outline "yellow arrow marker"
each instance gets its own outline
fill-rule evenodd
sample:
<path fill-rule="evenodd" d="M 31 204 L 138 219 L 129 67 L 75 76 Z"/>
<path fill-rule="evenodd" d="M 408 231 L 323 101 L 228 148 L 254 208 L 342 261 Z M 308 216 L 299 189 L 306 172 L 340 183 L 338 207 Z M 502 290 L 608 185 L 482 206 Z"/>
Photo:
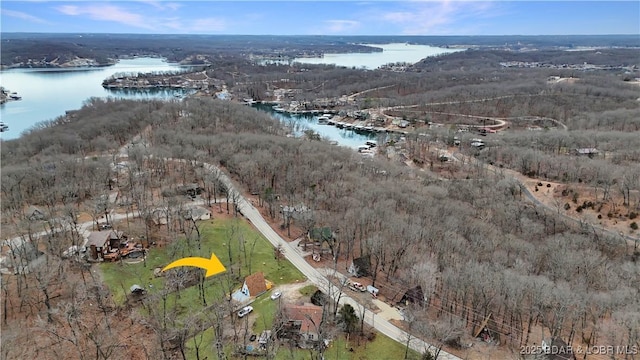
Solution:
<path fill-rule="evenodd" d="M 180 259 L 173 262 L 168 265 L 161 270 L 164 271 L 177 267 L 184 266 L 192 266 L 202 268 L 207 270 L 205 277 L 209 277 L 226 271 L 226 269 L 213 252 L 210 259 L 199 257 L 189 257 Z"/>

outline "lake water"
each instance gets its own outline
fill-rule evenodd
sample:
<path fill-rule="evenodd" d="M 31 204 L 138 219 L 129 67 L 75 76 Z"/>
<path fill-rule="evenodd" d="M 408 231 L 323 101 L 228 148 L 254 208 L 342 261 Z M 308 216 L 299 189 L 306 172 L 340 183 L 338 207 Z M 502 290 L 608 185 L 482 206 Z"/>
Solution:
<path fill-rule="evenodd" d="M 0 106 L 0 119 L 9 126 L 9 131 L 1 133 L 1 137 L 5 139 L 17 138 L 25 130 L 42 121 L 54 119 L 68 111 L 81 108 L 84 101 L 92 97 L 113 97 L 133 99 L 150 98 L 170 99 L 183 90 L 153 90 L 147 91 L 104 89 L 101 81 L 116 73 L 155 72 L 174 71 L 182 69 L 179 65 L 166 62 L 157 58 L 137 58 L 121 60 L 114 66 L 98 68 L 72 69 L 11 69 L 0 72 L 0 86 L 21 96 L 22 100 L 8 102 Z M 409 45 L 404 44 L 371 45 L 383 48 L 384 52 L 372 53 L 342 54 L 329 54 L 322 58 L 302 58 L 295 60 L 302 62 L 332 64 L 351 67 L 373 69 L 385 64 L 396 62 L 416 62 L 426 57 L 453 52 L 462 50 L 441 48 L 422 45 Z M 290 117 L 285 121 L 298 121 L 302 125 L 319 133 L 322 137 L 337 141 L 346 146 L 355 147 L 362 144 L 368 137 L 348 130 L 338 129 L 332 126 L 317 124 L 317 117 L 310 117 L 282 114 L 278 116 Z"/>
<path fill-rule="evenodd" d="M 373 47 L 382 48 L 383 52 L 371 53 L 324 54 L 324 57 L 312 58 L 297 58 L 292 61 L 296 62 L 314 64 L 333 64 L 337 66 L 353 67 L 357 68 L 374 69 L 386 64 L 400 62 L 415 63 L 427 57 L 462 51 L 465 49 L 454 49 L 435 47 L 424 45 L 409 45 L 405 43 L 394 43 L 385 45 L 373 44 L 362 44 Z"/>
<path fill-rule="evenodd" d="M 276 112 L 273 108 L 271 104 L 254 104 L 254 108 L 268 113 L 275 118 L 282 122 L 286 126 L 294 129 L 294 135 L 299 136 L 303 135 L 305 130 L 312 130 L 320 135 L 324 139 L 330 141 L 336 141 L 339 145 L 349 147 L 355 149 L 359 146 L 364 145 L 367 140 L 373 139 L 377 139 L 378 135 L 374 133 L 362 133 L 344 129 L 340 129 L 334 126 L 318 124 L 318 119 L 319 115 L 303 114 L 292 114 L 284 112 Z"/>
<path fill-rule="evenodd" d="M 84 101 L 92 97 L 145 98 L 172 98 L 183 90 L 163 90 L 137 91 L 112 89 L 108 90 L 102 87 L 102 80 L 116 73 L 177 71 L 183 68 L 178 65 L 166 62 L 158 58 L 137 58 L 121 60 L 114 66 L 95 68 L 73 69 L 11 69 L 0 72 L 0 85 L 12 92 L 16 92 L 23 98 L 18 101 L 10 101 L 0 106 L 0 119 L 9 126 L 9 132 L 2 132 L 2 138 L 11 139 L 19 137 L 21 132 L 42 121 L 54 119 L 62 115 L 67 111 L 81 108 Z"/>

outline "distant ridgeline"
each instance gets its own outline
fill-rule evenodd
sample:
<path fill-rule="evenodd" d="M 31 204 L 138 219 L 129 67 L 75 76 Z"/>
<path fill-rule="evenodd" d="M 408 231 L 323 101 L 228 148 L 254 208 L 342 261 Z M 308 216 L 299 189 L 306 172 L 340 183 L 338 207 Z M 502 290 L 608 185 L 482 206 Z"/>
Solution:
<path fill-rule="evenodd" d="M 197 35 L 91 34 L 63 34 L 3 33 L 1 60 L 1 67 L 87 67 L 112 65 L 118 58 L 134 56 L 157 56 L 165 58 L 169 61 L 195 65 L 208 64 L 222 57 L 244 57 L 250 55 L 268 58 L 289 58 L 315 56 L 330 53 L 378 52 L 382 49 L 360 44 L 382 44 L 402 42 L 443 47 L 464 45 L 471 48 L 517 50 L 562 49 L 577 49 L 585 47 L 610 48 L 640 48 L 640 37 L 631 35 L 567 36 L 364 36 L 292 36 L 218 35 L 205 36 Z"/>

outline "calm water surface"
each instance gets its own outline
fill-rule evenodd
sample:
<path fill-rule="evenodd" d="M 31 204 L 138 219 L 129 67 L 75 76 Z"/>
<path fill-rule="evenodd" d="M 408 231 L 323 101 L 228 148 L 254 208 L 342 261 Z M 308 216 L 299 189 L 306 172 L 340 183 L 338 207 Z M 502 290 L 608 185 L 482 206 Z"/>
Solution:
<path fill-rule="evenodd" d="M 452 49 L 435 47 L 424 45 L 410 45 L 403 43 L 395 43 L 382 45 L 376 44 L 362 44 L 373 47 L 382 48 L 383 52 L 373 53 L 357 53 L 335 54 L 326 54 L 321 58 L 297 58 L 292 61 L 296 62 L 314 64 L 333 64 L 340 66 L 370 69 L 375 69 L 386 64 L 400 62 L 415 63 L 427 57 L 456 52 L 465 50 L 463 49 Z"/>
<path fill-rule="evenodd" d="M 8 102 L 0 106 L 0 119 L 9 126 L 9 131 L 1 134 L 4 139 L 11 139 L 19 137 L 21 132 L 42 121 L 54 119 L 62 115 L 67 111 L 81 108 L 84 101 L 92 97 L 114 97 L 131 99 L 152 98 L 173 98 L 176 93 L 183 90 L 151 91 L 109 90 L 103 88 L 101 84 L 104 79 L 116 73 L 153 72 L 176 71 L 181 69 L 180 65 L 168 63 L 159 58 L 138 58 L 134 59 L 122 60 L 113 66 L 107 67 L 83 69 L 13 69 L 0 72 L 0 85 L 9 91 L 16 92 L 21 96 L 22 100 Z"/>
<path fill-rule="evenodd" d="M 336 141 L 340 145 L 356 149 L 359 145 L 364 145 L 367 140 L 372 139 L 377 139 L 377 134 L 373 133 L 361 133 L 350 130 L 340 129 L 331 125 L 324 125 L 318 124 L 318 115 L 296 114 L 291 114 L 284 112 L 277 112 L 273 110 L 272 105 L 266 104 L 259 104 L 253 105 L 256 109 L 267 112 L 287 126 L 294 129 L 295 136 L 301 136 L 305 130 L 312 130 L 320 135 L 324 139 L 331 141 Z"/>
<path fill-rule="evenodd" d="M 183 69 L 179 65 L 166 62 L 157 58 L 138 58 L 119 61 L 115 66 L 99 68 L 83 69 L 13 69 L 0 72 L 0 85 L 9 91 L 16 92 L 23 98 L 19 101 L 11 101 L 0 106 L 0 119 L 9 126 L 9 131 L 0 134 L 5 140 L 19 137 L 20 133 L 42 121 L 54 119 L 68 111 L 81 108 L 84 101 L 92 97 L 114 97 L 132 99 L 154 98 L 173 99 L 175 95 L 180 94 L 182 90 L 153 90 L 147 91 L 104 89 L 101 85 L 104 79 L 117 73 L 137 73 L 173 71 Z M 306 63 L 319 63 L 360 68 L 375 69 L 381 65 L 396 62 L 405 62 L 414 63 L 424 58 L 462 50 L 441 48 L 422 45 L 409 45 L 404 44 L 371 45 L 384 49 L 379 53 L 345 54 L 331 54 L 321 58 L 301 58 L 294 60 Z M 317 117 L 291 115 L 271 112 L 285 122 L 297 122 L 302 126 L 315 131 L 325 138 L 336 141 L 345 146 L 356 147 L 363 144 L 369 137 L 349 130 L 338 129 L 332 126 L 317 124 Z"/>

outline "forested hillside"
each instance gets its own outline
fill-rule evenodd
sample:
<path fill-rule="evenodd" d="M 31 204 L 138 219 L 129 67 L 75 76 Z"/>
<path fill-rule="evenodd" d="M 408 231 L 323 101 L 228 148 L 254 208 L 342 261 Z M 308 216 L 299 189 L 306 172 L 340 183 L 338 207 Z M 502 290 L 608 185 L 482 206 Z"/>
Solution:
<path fill-rule="evenodd" d="M 443 345 L 451 334 L 473 333 L 488 314 L 492 314 L 494 335 L 513 348 L 530 343 L 535 332 L 560 336 L 571 343 L 633 345 L 640 341 L 640 251 L 617 238 L 594 230 L 588 223 L 581 227 L 526 201 L 518 182 L 503 173 L 487 171 L 475 161 L 460 165 L 467 178 L 443 180 L 416 169 L 382 159 L 365 160 L 352 151 L 319 141 L 284 137 L 285 130 L 271 118 L 248 107 L 218 100 L 192 98 L 179 102 L 90 100 L 81 110 L 35 129 L 18 140 L 2 141 L 2 194 L 3 228 L 28 235 L 35 231 L 21 215 L 23 208 L 38 204 L 52 217 L 63 217 L 83 211 L 96 213 L 95 204 L 99 197 L 115 189 L 141 211 L 159 203 L 172 204 L 160 190 L 192 181 L 207 189 L 221 189 L 218 180 L 187 162 L 179 172 L 171 172 L 168 158 L 200 161 L 220 165 L 249 193 L 259 194 L 261 206 L 284 227 L 280 206 L 302 204 L 312 210 L 309 217 L 293 224 L 301 229 L 330 226 L 338 236 L 328 246 L 341 272 L 355 258 L 368 257 L 371 267 L 371 281 L 386 297 L 398 301 L 406 289 L 420 285 L 426 298 L 421 306 L 408 307 L 413 315 L 412 332 Z M 10 325 L 12 340 L 28 337 L 33 341 L 47 343 L 50 348 L 21 348 L 24 356 L 63 354 L 64 341 L 57 341 L 43 322 L 34 327 L 17 327 L 13 321 L 43 317 L 62 324 L 77 290 L 36 273 L 16 276 L 19 280 L 4 288 L 4 324 Z M 562 146 L 570 147 L 581 138 L 613 145 L 616 140 L 630 145 L 626 157 L 612 162 L 622 170 L 637 172 L 637 137 L 616 133 L 568 132 Z M 518 168 L 516 160 L 508 161 L 508 156 L 527 158 L 518 152 L 530 147 L 532 134 L 522 131 L 499 138 L 480 158 Z M 538 136 L 538 167 L 533 175 L 563 178 L 563 169 L 552 170 L 561 160 L 552 155 L 563 133 L 553 132 Z M 69 230 L 39 244 L 63 279 L 65 272 L 80 272 L 60 259 L 61 252 L 78 234 Z M 138 145 L 125 150 L 134 169 L 125 182 L 110 182 L 116 173 L 109 163 L 120 155 L 118 149 L 139 134 Z M 638 109 L 632 105 L 631 91 L 616 90 L 621 96 L 603 96 L 616 105 L 602 107 L 602 111 L 612 111 L 622 103 L 633 119 Z M 424 91 L 439 81 L 435 79 L 419 83 L 402 81 L 402 86 L 421 87 L 425 97 L 438 100 L 462 95 Z M 367 86 L 388 84 L 411 74 L 382 73 Z M 587 113 L 570 108 L 578 113 L 561 120 L 584 129 Z M 103 317 L 124 313 L 125 309 L 107 308 Z M 577 176 L 583 181 L 601 181 L 587 173 Z M 637 205 L 638 181 L 630 189 Z M 29 306 L 5 300 L 22 298 Z M 330 70 L 358 76 L 354 70 Z M 599 101 L 585 101 L 584 106 L 598 106 Z M 380 101 L 403 103 L 403 97 Z M 101 326 L 101 335 L 110 331 Z M 619 125 L 612 121 L 612 132 Z M 27 285 L 39 280 L 37 287 Z"/>

